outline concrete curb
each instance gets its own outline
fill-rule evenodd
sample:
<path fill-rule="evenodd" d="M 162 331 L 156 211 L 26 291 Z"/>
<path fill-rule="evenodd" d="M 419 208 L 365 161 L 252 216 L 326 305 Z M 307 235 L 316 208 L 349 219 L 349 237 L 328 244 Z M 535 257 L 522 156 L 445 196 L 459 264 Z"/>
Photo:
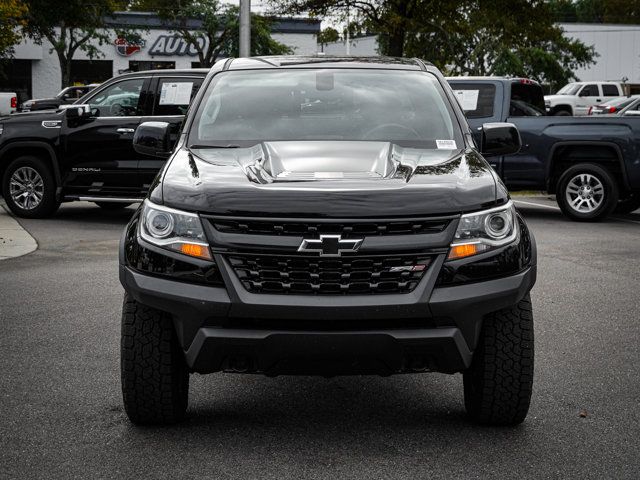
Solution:
<path fill-rule="evenodd" d="M 0 261 L 10 258 L 22 256 L 35 251 L 38 247 L 36 240 L 10 215 L 3 205 L 0 204 Z"/>

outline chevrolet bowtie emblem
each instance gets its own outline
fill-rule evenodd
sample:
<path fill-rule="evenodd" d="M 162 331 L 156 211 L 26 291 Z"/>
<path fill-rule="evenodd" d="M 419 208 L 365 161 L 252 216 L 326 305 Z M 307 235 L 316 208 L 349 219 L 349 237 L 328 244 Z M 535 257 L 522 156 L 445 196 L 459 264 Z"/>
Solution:
<path fill-rule="evenodd" d="M 320 235 L 320 239 L 303 239 L 298 249 L 298 252 L 313 253 L 317 253 L 321 256 L 330 257 L 339 257 L 345 252 L 354 252 L 358 250 L 362 243 L 363 239 L 344 239 L 339 235 Z"/>

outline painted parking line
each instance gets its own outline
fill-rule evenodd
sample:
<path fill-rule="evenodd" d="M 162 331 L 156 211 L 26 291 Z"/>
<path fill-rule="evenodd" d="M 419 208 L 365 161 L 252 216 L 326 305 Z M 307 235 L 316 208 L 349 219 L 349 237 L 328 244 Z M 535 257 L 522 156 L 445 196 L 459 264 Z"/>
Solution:
<path fill-rule="evenodd" d="M 532 202 L 528 201 L 517 200 L 513 200 L 514 203 L 519 204 L 540 207 L 549 209 L 560 210 L 560 208 L 556 206 L 539 203 Z M 640 221 L 623 218 L 615 217 L 611 216 L 610 219 L 625 223 L 628 223 L 640 225 Z"/>
<path fill-rule="evenodd" d="M 528 205 L 546 208 L 557 210 L 560 210 L 559 207 L 553 205 L 549 205 L 531 202 L 519 200 L 513 200 L 515 204 L 516 203 L 519 204 Z"/>

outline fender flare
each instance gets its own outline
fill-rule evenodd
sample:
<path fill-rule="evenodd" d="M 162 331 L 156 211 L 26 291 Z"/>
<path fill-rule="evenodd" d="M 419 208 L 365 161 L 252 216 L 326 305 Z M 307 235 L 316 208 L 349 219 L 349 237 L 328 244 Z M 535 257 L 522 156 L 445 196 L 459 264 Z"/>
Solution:
<path fill-rule="evenodd" d="M 554 156 L 558 148 L 569 146 L 601 146 L 611 148 L 615 151 L 616 157 L 621 169 L 623 185 L 624 188 L 629 189 L 629 184 L 627 172 L 621 149 L 619 145 L 613 142 L 603 141 L 561 141 L 555 143 L 551 148 L 549 153 L 546 171 L 547 185 L 547 191 L 550 191 L 551 183 L 551 172 L 553 171 L 554 161 Z"/>
<path fill-rule="evenodd" d="M 62 181 L 62 177 L 58 163 L 57 155 L 52 147 L 48 143 L 40 141 L 17 141 L 0 148 L 0 159 L 8 152 L 17 148 L 40 148 L 45 150 L 49 155 L 53 168 L 55 181 L 58 187 L 57 190 L 61 189 Z"/>

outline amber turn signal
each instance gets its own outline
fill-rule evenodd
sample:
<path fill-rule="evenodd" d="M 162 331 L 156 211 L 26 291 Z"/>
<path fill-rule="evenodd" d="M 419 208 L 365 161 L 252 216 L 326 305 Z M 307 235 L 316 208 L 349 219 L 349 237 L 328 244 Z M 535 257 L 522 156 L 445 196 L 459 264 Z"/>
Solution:
<path fill-rule="evenodd" d="M 448 257 L 449 260 L 462 258 L 474 255 L 479 252 L 478 244 L 462 244 L 458 245 L 452 245 Z"/>
<path fill-rule="evenodd" d="M 184 243 L 180 245 L 180 252 L 184 254 L 189 256 L 207 259 L 211 259 L 212 258 L 208 247 L 198 244 Z"/>

